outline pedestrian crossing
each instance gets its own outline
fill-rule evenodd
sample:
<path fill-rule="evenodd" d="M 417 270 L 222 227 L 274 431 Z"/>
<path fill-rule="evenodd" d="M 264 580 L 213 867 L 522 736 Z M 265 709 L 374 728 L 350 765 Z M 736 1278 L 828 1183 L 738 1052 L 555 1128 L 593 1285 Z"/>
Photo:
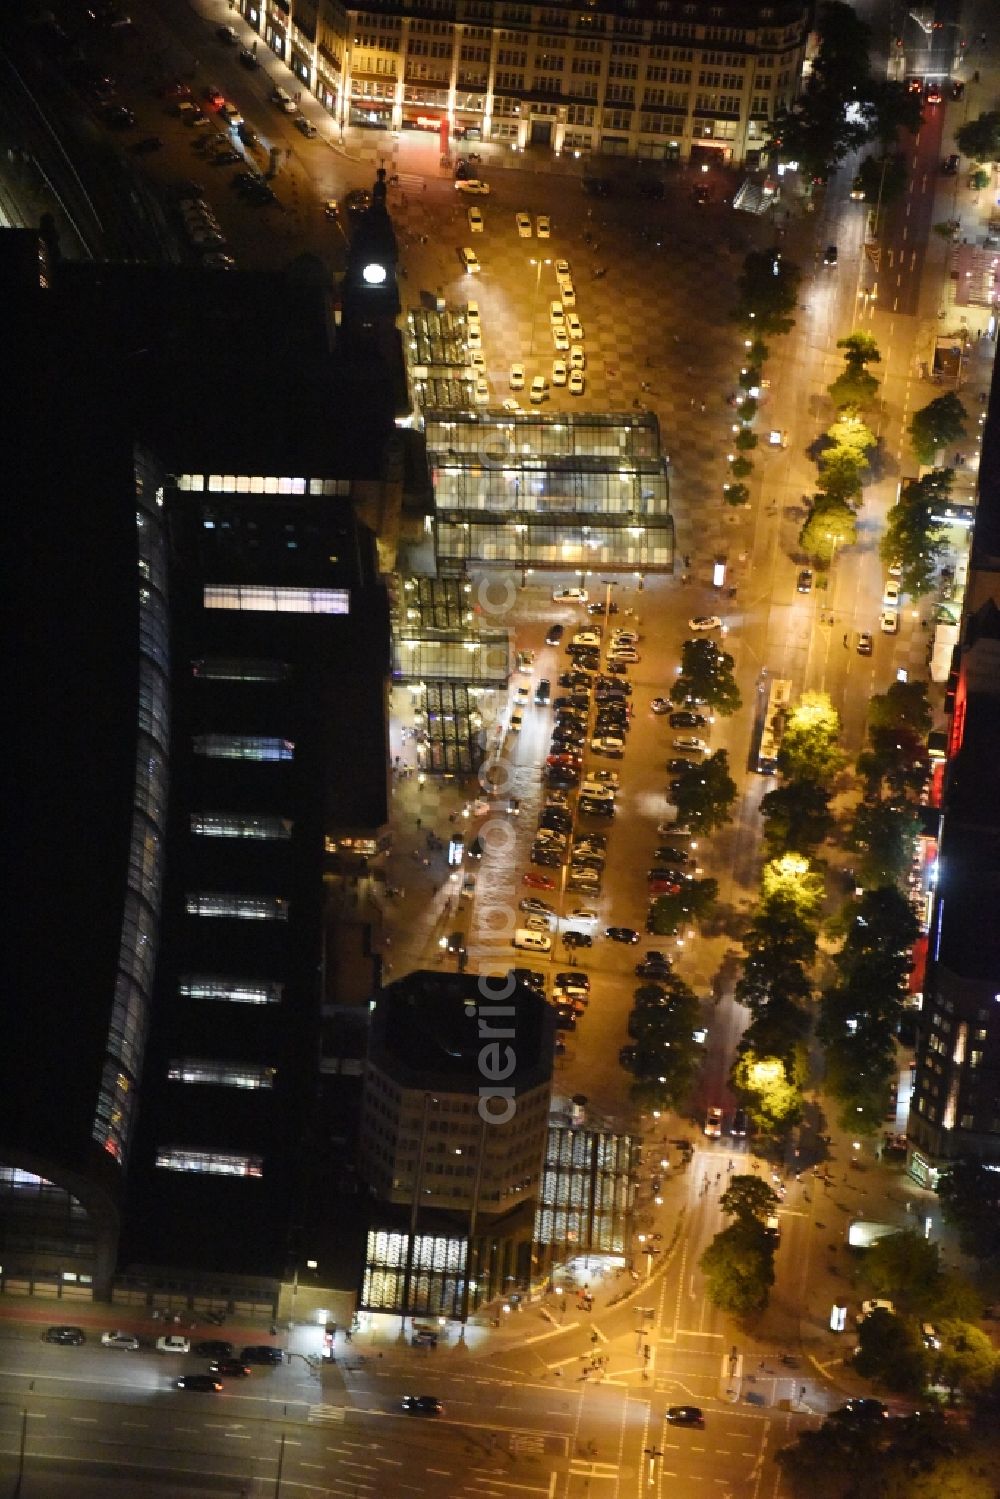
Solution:
<path fill-rule="evenodd" d="M 319 1404 L 309 1406 L 308 1420 L 315 1422 L 343 1423 L 345 1419 L 346 1407 L 327 1404 Z"/>

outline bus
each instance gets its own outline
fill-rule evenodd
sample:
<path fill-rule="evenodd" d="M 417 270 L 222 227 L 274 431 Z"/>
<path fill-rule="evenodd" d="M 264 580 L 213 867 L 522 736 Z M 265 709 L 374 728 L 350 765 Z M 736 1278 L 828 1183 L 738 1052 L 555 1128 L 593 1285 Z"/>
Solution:
<path fill-rule="evenodd" d="M 792 684 L 790 680 L 774 678 L 770 680 L 766 698 L 761 693 L 761 700 L 764 704 L 763 712 L 758 711 L 756 730 L 757 739 L 756 768 L 761 775 L 772 775 L 776 772 L 778 753 L 791 708 Z"/>

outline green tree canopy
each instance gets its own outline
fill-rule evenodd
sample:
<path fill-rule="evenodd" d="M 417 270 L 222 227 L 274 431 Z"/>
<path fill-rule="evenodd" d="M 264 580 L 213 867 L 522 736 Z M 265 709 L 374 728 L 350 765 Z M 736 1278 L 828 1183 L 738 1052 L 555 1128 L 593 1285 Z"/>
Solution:
<path fill-rule="evenodd" d="M 836 347 L 844 352 L 845 360 L 848 364 L 863 368 L 868 364 L 882 362 L 876 339 L 871 334 L 857 330 L 837 341 Z"/>
<path fill-rule="evenodd" d="M 898 563 L 902 570 L 900 582 L 903 590 L 916 598 L 929 591 L 939 562 L 944 542 L 944 530 L 933 518 L 935 511 L 948 502 L 954 475 L 951 469 L 933 470 L 922 478 L 904 485 L 897 503 L 890 508 L 880 546 L 881 555 L 886 564 Z"/>
<path fill-rule="evenodd" d="M 797 305 L 801 273 L 797 266 L 784 258 L 777 247 L 766 251 L 752 251 L 746 256 L 737 285 L 739 297 L 735 315 L 738 321 L 763 333 L 786 333 L 795 324 L 791 314 Z"/>
<path fill-rule="evenodd" d="M 724 825 L 730 818 L 733 803 L 737 794 L 737 787 L 729 773 L 728 754 L 723 750 L 718 750 L 697 766 L 678 777 L 678 790 L 672 793 L 681 821 L 697 832 L 709 832 Z"/>
<path fill-rule="evenodd" d="M 870 699 L 868 709 L 868 722 L 871 727 L 888 729 L 905 728 L 922 735 L 930 730 L 933 720 L 931 709 L 927 697 L 927 683 L 923 681 L 894 681 L 884 694 L 877 694 Z"/>
<path fill-rule="evenodd" d="M 934 1379 L 947 1387 L 952 1398 L 959 1391 L 969 1398 L 981 1397 L 991 1389 L 1000 1368 L 1000 1361 L 989 1338 L 977 1327 L 967 1321 L 950 1319 L 939 1322 L 936 1329 L 942 1346 L 931 1355 Z"/>
<path fill-rule="evenodd" d="M 761 1224 L 743 1219 L 732 1224 L 717 1234 L 701 1256 L 700 1267 L 706 1279 L 708 1299 L 718 1308 L 734 1315 L 742 1316 L 761 1311 L 766 1307 L 770 1289 L 774 1282 L 774 1246 L 771 1237 Z"/>
<path fill-rule="evenodd" d="M 846 836 L 847 846 L 859 855 L 857 875 L 861 884 L 867 886 L 894 884 L 904 879 L 911 867 L 916 836 L 919 830 L 919 814 L 910 803 L 860 803 L 856 810 Z"/>
<path fill-rule="evenodd" d="M 967 412 L 958 395 L 953 392 L 947 392 L 916 411 L 907 428 L 914 453 L 920 463 L 927 465 L 933 464 L 938 450 L 950 447 L 966 435 Z"/>
<path fill-rule="evenodd" d="M 906 728 L 890 729 L 869 729 L 869 748 L 859 756 L 857 764 L 858 771 L 865 781 L 867 794 L 872 801 L 881 798 L 885 786 L 893 800 L 922 791 L 929 773 L 929 756 L 925 739 Z"/>
<path fill-rule="evenodd" d="M 787 779 L 808 780 L 818 785 L 829 784 L 844 766 L 845 758 L 839 746 L 840 719 L 828 695 L 813 691 L 803 693 L 790 714 L 778 754 L 778 770 Z"/>
<path fill-rule="evenodd" d="M 741 705 L 741 698 L 735 681 L 733 657 L 723 650 L 713 640 L 704 637 L 685 641 L 682 647 L 680 672 L 669 690 L 671 702 L 680 705 L 689 697 L 700 700 L 725 717 L 735 713 Z"/>
<path fill-rule="evenodd" d="M 865 410 L 874 405 L 878 396 L 879 382 L 861 365 L 848 363 L 844 369 L 828 387 L 828 393 L 837 409 Z"/>
<path fill-rule="evenodd" d="M 797 160 L 808 174 L 821 181 L 851 152 L 874 140 L 888 151 L 900 130 L 917 131 L 921 116 L 919 99 L 902 84 L 872 76 L 869 63 L 870 30 L 849 5 L 830 0 L 819 8 L 817 28 L 821 40 L 810 77 L 790 108 L 780 110 L 775 122 L 773 141 L 785 161 Z"/>
<path fill-rule="evenodd" d="M 865 1281 L 875 1296 L 888 1297 L 904 1309 L 915 1311 L 928 1304 L 934 1298 L 941 1272 L 939 1246 L 914 1230 L 905 1230 L 880 1239 L 866 1252 L 864 1266 Z"/>
<path fill-rule="evenodd" d="M 945 1219 L 958 1231 L 960 1246 L 964 1252 L 982 1262 L 1000 1257 L 1000 1173 L 989 1169 L 980 1159 L 968 1157 L 955 1161 L 939 1177 L 937 1189 Z"/>
<path fill-rule="evenodd" d="M 862 159 L 857 173 L 866 203 L 887 207 L 904 193 L 908 179 L 904 157 L 899 152 L 891 152 L 887 155 L 873 154 Z"/>
<path fill-rule="evenodd" d="M 915 1394 L 922 1388 L 925 1375 L 924 1349 L 919 1331 L 904 1319 L 879 1308 L 860 1322 L 858 1331 L 859 1345 L 854 1360 L 854 1368 L 865 1377 L 879 1381 L 889 1389 L 900 1392 Z"/>
<path fill-rule="evenodd" d="M 956 132 L 956 141 L 961 152 L 972 160 L 979 163 L 992 163 L 1000 160 L 1000 112 L 990 111 L 981 114 L 975 119 L 969 120 L 960 126 Z"/>
<path fill-rule="evenodd" d="M 684 1102 L 701 1062 L 700 1049 L 692 1036 L 700 1017 L 699 1004 L 692 991 L 679 981 L 668 1005 L 643 1009 L 638 1013 L 639 1024 L 636 1028 L 636 1053 L 632 1068 L 634 1077 L 633 1096 L 647 1106 L 676 1109 Z"/>
<path fill-rule="evenodd" d="M 815 781 L 793 778 L 765 795 L 759 808 L 764 822 L 764 841 L 771 856 L 795 851 L 811 855 L 833 830 L 834 820 L 829 809 L 829 792 Z"/>
<path fill-rule="evenodd" d="M 774 1191 L 758 1174 L 734 1174 L 730 1178 L 728 1187 L 720 1198 L 720 1206 L 724 1214 L 739 1220 L 748 1219 L 759 1224 L 765 1224 L 768 1216 L 775 1213 L 780 1205 L 780 1199 Z"/>

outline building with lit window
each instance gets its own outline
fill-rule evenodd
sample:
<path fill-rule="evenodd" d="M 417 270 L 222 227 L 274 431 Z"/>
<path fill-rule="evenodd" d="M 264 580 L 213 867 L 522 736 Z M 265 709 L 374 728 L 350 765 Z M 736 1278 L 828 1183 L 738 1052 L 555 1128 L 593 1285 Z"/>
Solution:
<path fill-rule="evenodd" d="M 359 1170 L 373 1198 L 361 1301 L 367 1308 L 464 1318 L 472 1308 L 528 1280 L 535 1211 L 547 1139 L 554 1043 L 554 1015 L 540 995 L 504 976 L 488 981 L 472 975 L 417 971 L 387 986 L 377 996 L 372 1010 L 359 1142 Z"/>
<path fill-rule="evenodd" d="M 107 1297 L 116 1272 L 147 1288 L 243 1275 L 276 1286 L 288 1264 L 311 1165 L 323 1156 L 322 1009 L 349 950 L 366 994 L 378 980 L 365 915 L 337 896 L 363 880 L 387 828 L 388 604 L 372 520 L 399 513 L 400 492 L 390 454 L 402 367 L 384 370 L 384 341 L 334 335 L 330 306 L 318 278 L 64 264 L 28 285 L 25 256 L 11 258 L 0 234 L 0 266 L 20 379 L 8 402 L 7 478 L 22 500 L 11 506 L 3 538 L 12 626 L 6 634 L 7 704 L 20 728 L 7 758 L 5 1044 L 0 1050 L 0 1276 L 5 1286 Z M 248 421 L 243 400 L 219 374 L 221 358 L 247 391 L 266 393 L 266 419 Z"/>
<path fill-rule="evenodd" d="M 939 1170 L 958 1157 L 973 1156 L 1000 1164 L 1000 930 L 992 915 L 1000 896 L 1000 456 L 1000 386 L 994 380 L 981 453 L 978 506 L 960 636 L 947 689 L 946 706 L 951 718 L 942 791 L 936 886 L 928 936 L 926 974 L 919 1028 L 915 1077 L 908 1118 L 908 1171 L 924 1185 L 933 1186 Z"/>
<path fill-rule="evenodd" d="M 771 121 L 797 94 L 813 8 L 799 0 L 629 0 L 594 5 L 505 3 L 501 0 L 382 0 L 362 8 L 343 8 L 332 0 L 237 0 L 241 15 L 326 107 L 342 129 L 425 130 L 459 138 L 488 141 L 522 150 L 533 147 L 559 154 L 630 156 L 652 161 L 685 160 L 758 163 L 766 149 Z"/>
<path fill-rule="evenodd" d="M 577 571 L 584 583 L 591 572 L 630 571 L 641 577 L 648 572 L 673 570 L 674 525 L 669 510 L 668 458 L 661 452 L 659 423 L 654 413 L 560 413 L 430 410 L 424 413 L 428 456 L 434 480 L 435 542 L 441 571 L 496 565 L 520 574 L 523 584 L 532 570 Z"/>

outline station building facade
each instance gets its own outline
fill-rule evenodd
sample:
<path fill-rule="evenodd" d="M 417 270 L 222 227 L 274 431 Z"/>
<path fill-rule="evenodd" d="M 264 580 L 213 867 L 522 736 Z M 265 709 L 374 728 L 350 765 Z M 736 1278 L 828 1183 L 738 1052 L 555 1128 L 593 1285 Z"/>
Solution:
<path fill-rule="evenodd" d="M 361 8 L 347 8 L 331 0 L 239 0 L 240 13 L 344 128 L 429 130 L 450 137 L 488 141 L 519 150 L 534 147 L 557 154 L 628 156 L 654 161 L 687 160 L 759 164 L 766 151 L 770 121 L 798 92 L 813 8 L 796 0 L 626 0 L 592 5 L 503 3 L 499 0 L 388 0 Z"/>

